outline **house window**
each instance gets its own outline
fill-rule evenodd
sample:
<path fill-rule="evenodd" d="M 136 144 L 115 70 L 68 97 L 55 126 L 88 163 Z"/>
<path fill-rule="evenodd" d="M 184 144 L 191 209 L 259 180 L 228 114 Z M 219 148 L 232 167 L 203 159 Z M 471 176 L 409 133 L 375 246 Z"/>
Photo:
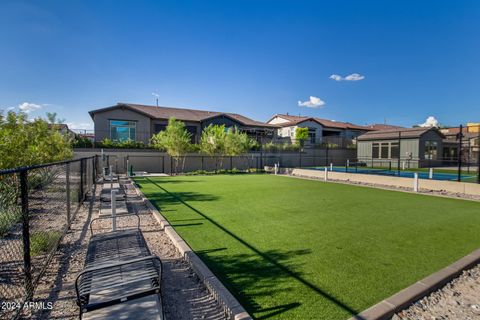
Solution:
<path fill-rule="evenodd" d="M 197 128 L 196 126 L 186 126 L 185 128 L 188 133 L 190 133 L 191 144 L 196 142 Z"/>
<path fill-rule="evenodd" d="M 427 159 L 433 160 L 437 159 L 437 145 L 438 145 L 437 141 L 426 141 L 425 144 L 425 155 L 424 153 L 425 159 Z"/>
<path fill-rule="evenodd" d="M 379 158 L 379 143 L 373 143 L 372 146 L 372 158 Z"/>
<path fill-rule="evenodd" d="M 315 143 L 316 141 L 316 129 L 314 128 L 309 128 L 308 130 L 308 134 L 309 140 L 311 143 Z"/>
<path fill-rule="evenodd" d="M 395 142 L 390 144 L 390 151 L 391 155 L 390 158 L 398 158 L 399 156 L 399 146 L 398 142 Z"/>
<path fill-rule="evenodd" d="M 380 158 L 384 159 L 388 159 L 389 157 L 389 143 L 381 143 L 381 148 L 380 146 L 381 151 L 381 155 Z"/>
<path fill-rule="evenodd" d="M 156 134 L 160 132 L 165 130 L 166 129 L 166 125 L 164 124 L 154 124 L 154 134 Z"/>
<path fill-rule="evenodd" d="M 112 120 L 110 120 L 110 139 L 114 141 L 124 141 L 131 140 L 136 141 L 136 122 L 134 121 Z"/>
<path fill-rule="evenodd" d="M 372 144 L 372 158 L 377 159 L 385 159 L 398 158 L 399 154 L 399 146 L 398 142 L 385 142 L 381 143 L 375 142 L 373 143 Z"/>

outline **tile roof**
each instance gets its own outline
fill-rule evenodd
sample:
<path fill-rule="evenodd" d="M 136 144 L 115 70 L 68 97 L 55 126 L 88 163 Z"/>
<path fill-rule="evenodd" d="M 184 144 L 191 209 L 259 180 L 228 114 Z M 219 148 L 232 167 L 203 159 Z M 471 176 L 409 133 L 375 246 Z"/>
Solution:
<path fill-rule="evenodd" d="M 308 120 L 314 121 L 320 124 L 325 127 L 329 128 L 344 129 L 353 129 L 369 131 L 373 129 L 366 126 L 362 126 L 353 124 L 348 122 L 343 122 L 324 119 L 320 118 L 303 116 L 295 116 L 283 114 L 274 115 L 284 119 L 290 121 L 285 123 L 279 123 L 278 125 L 283 127 L 295 125 Z"/>
<path fill-rule="evenodd" d="M 173 117 L 179 120 L 195 122 L 201 122 L 214 117 L 225 116 L 233 119 L 245 126 L 278 128 L 278 126 L 257 121 L 235 113 L 220 112 L 201 110 L 169 107 L 144 105 L 127 103 L 117 103 L 117 105 L 111 107 L 94 110 L 89 112 L 92 117 L 95 113 L 109 110 L 121 107 L 127 108 L 145 115 L 151 118 L 158 119 L 163 119 L 167 120 Z"/>
<path fill-rule="evenodd" d="M 372 129 L 377 131 L 380 130 L 398 129 L 404 129 L 405 127 L 398 126 L 394 125 L 382 124 L 372 124 L 367 126 Z"/>
<path fill-rule="evenodd" d="M 458 127 L 454 127 L 450 128 L 444 128 L 440 129 L 440 133 L 441 132 L 449 139 L 455 138 L 456 139 L 458 134 L 460 133 L 460 128 Z M 468 127 L 462 127 L 462 131 L 463 137 L 469 138 L 473 138 L 478 137 L 479 133 L 474 132 L 470 132 Z"/>
<path fill-rule="evenodd" d="M 399 137 L 399 131 L 402 138 L 418 138 L 427 132 L 431 130 L 435 131 L 444 139 L 444 135 L 436 128 L 430 127 L 417 127 L 415 128 L 411 128 L 393 129 L 374 131 L 368 132 L 356 138 L 360 141 L 373 140 L 396 139 L 400 138 Z"/>

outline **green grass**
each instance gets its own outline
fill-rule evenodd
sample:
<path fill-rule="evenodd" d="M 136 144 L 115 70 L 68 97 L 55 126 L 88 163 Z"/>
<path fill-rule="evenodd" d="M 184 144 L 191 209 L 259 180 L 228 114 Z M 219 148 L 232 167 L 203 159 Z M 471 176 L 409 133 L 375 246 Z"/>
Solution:
<path fill-rule="evenodd" d="M 58 241 L 61 237 L 62 233 L 58 231 L 46 231 L 42 232 L 38 232 L 30 234 L 30 251 L 32 256 L 37 256 L 43 254 L 48 253 Z"/>
<path fill-rule="evenodd" d="M 199 176 L 135 178 L 141 189 L 210 268 L 255 318 L 310 319 L 346 319 L 466 255 L 480 246 L 480 203 L 354 186 L 266 175 L 220 175 L 216 176 Z"/>

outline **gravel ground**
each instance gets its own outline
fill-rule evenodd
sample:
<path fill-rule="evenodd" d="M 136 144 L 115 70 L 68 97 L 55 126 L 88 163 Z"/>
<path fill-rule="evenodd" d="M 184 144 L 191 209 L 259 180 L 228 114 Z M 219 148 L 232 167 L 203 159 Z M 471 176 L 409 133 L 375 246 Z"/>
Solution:
<path fill-rule="evenodd" d="M 461 276 L 453 280 L 443 288 L 418 301 L 407 309 L 395 315 L 392 320 L 408 319 L 417 320 L 428 320 L 460 319 L 465 320 L 480 319 L 480 265 L 468 270 L 464 271 Z"/>
<path fill-rule="evenodd" d="M 128 180 L 120 180 L 127 193 L 127 206 L 130 212 L 137 212 L 141 218 L 141 228 L 151 251 L 160 257 L 163 263 L 162 292 L 163 305 L 166 319 L 182 320 L 191 319 L 226 319 L 223 310 L 217 303 L 206 288 L 176 249 L 142 201 L 136 194 Z M 100 206 L 99 198 L 101 186 L 97 186 L 95 194 L 90 203 L 86 202 L 78 213 L 72 224 L 71 228 L 62 241 L 35 293 L 35 302 L 53 303 L 53 308 L 34 309 L 30 309 L 24 318 L 41 319 L 78 319 L 79 312 L 75 300 L 74 282 L 76 276 L 83 268 L 87 245 L 90 237 L 89 222 L 98 215 Z M 133 225 L 131 224 L 137 220 L 128 218 L 117 221 L 117 227 L 120 228 Z M 94 223 L 95 232 L 101 232 L 110 228 L 106 224 Z"/>

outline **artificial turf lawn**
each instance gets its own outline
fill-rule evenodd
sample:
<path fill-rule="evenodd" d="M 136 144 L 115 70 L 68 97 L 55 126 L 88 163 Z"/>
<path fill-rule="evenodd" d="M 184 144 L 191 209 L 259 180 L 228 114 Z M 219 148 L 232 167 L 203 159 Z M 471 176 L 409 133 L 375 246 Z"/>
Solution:
<path fill-rule="evenodd" d="M 135 178 L 141 189 L 177 231 L 255 318 L 312 319 L 346 319 L 466 255 L 480 246 L 480 203 L 474 202 L 397 192 L 342 184 L 328 183 L 277 176 L 251 175 L 192 176 Z"/>

